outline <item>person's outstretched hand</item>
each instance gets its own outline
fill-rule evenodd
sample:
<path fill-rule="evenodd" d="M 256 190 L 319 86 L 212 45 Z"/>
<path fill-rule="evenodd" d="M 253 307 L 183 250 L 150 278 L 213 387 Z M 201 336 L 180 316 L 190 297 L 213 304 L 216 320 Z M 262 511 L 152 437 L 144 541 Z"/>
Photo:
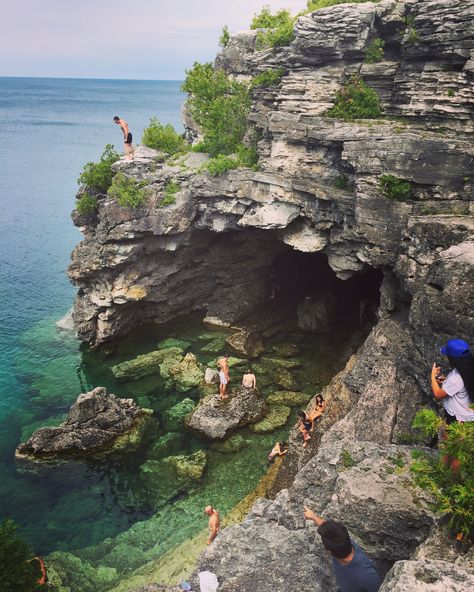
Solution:
<path fill-rule="evenodd" d="M 305 519 L 309 520 L 316 521 L 317 517 L 317 516 L 314 511 L 305 506 L 304 507 L 304 515 Z"/>

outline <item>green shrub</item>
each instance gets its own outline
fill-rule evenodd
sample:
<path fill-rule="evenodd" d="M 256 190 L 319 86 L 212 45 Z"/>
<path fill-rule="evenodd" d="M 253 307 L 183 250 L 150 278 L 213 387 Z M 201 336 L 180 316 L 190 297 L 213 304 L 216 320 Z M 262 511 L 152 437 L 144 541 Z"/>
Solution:
<path fill-rule="evenodd" d="M 448 524 L 452 534 L 465 540 L 474 540 L 473 526 L 474 522 L 474 422 L 452 423 L 446 427 L 446 439 L 442 439 L 439 443 L 440 455 L 434 457 L 419 453 L 412 463 L 411 469 L 415 476 L 416 483 L 421 487 L 430 491 L 435 501 L 433 510 L 448 517 Z M 415 416 L 413 427 L 421 430 L 425 436 L 435 437 L 443 423 L 433 410 L 423 410 Z M 453 472 L 448 463 L 444 462 L 443 455 L 459 460 L 459 468 L 458 472 Z"/>
<path fill-rule="evenodd" d="M 349 468 L 355 465 L 356 463 L 349 451 L 347 449 L 343 449 L 341 453 L 341 459 L 342 463 L 345 468 Z"/>
<path fill-rule="evenodd" d="M 257 75 L 253 79 L 251 83 L 251 87 L 253 88 L 261 86 L 266 87 L 277 85 L 280 83 L 281 79 L 285 72 L 285 68 L 280 68 L 272 70 L 268 70 Z"/>
<path fill-rule="evenodd" d="M 406 201 L 413 198 L 413 191 L 411 183 L 390 174 L 385 174 L 380 177 L 379 180 L 383 193 L 389 198 L 398 201 Z"/>
<path fill-rule="evenodd" d="M 292 19 L 274 29 L 269 29 L 265 32 L 259 31 L 256 40 L 256 49 L 259 50 L 281 47 L 289 45 L 294 38 L 294 19 Z"/>
<path fill-rule="evenodd" d="M 219 41 L 219 45 L 223 48 L 227 47 L 228 44 L 230 40 L 230 34 L 229 29 L 227 25 L 225 25 L 222 30 L 221 37 L 220 35 Z"/>
<path fill-rule="evenodd" d="M 97 207 L 97 198 L 86 193 L 77 200 L 75 208 L 78 213 L 82 215 L 86 215 L 91 213 L 95 211 Z"/>
<path fill-rule="evenodd" d="M 348 81 L 341 90 L 336 93 L 334 106 L 325 112 L 325 116 L 347 120 L 360 119 L 371 119 L 379 117 L 382 114 L 379 97 L 376 91 L 371 88 L 358 76 L 354 75 Z"/>
<path fill-rule="evenodd" d="M 130 178 L 119 172 L 114 178 L 111 186 L 108 191 L 108 195 L 113 198 L 123 207 L 127 207 L 136 208 L 143 205 L 147 197 L 146 191 L 141 188 L 140 185 Z"/>
<path fill-rule="evenodd" d="M 338 176 L 334 179 L 333 183 L 336 188 L 343 189 L 347 189 L 348 187 L 348 177 L 344 174 Z"/>
<path fill-rule="evenodd" d="M 239 166 L 251 168 L 257 170 L 258 166 L 257 165 L 259 157 L 257 149 L 257 141 L 256 136 L 249 145 L 242 144 L 237 147 L 236 151 L 237 159 L 239 163 Z"/>
<path fill-rule="evenodd" d="M 410 43 L 415 43 L 418 39 L 418 33 L 415 28 L 414 25 L 415 18 L 412 16 L 407 16 L 404 20 L 406 27 L 405 32 L 406 38 L 406 42 L 412 44 Z"/>
<path fill-rule="evenodd" d="M 0 590 L 3 592 L 38 592 L 48 588 L 37 584 L 41 576 L 41 570 L 38 561 L 30 561 L 34 556 L 30 547 L 16 536 L 17 527 L 12 520 L 6 520 L 0 524 L 0 564 L 2 567 L 0 570 Z"/>
<path fill-rule="evenodd" d="M 376 63 L 382 61 L 384 57 L 384 51 L 385 41 L 380 38 L 375 38 L 368 47 L 365 52 L 365 57 L 364 62 L 368 64 Z"/>
<path fill-rule="evenodd" d="M 260 13 L 254 15 L 249 28 L 253 30 L 261 28 L 277 28 L 286 24 L 292 18 L 288 10 L 283 9 L 279 11 L 272 15 L 269 6 L 264 6 Z"/>
<path fill-rule="evenodd" d="M 186 149 L 187 145 L 183 137 L 177 133 L 171 124 L 164 125 L 155 117 L 150 119 L 150 125 L 144 130 L 142 138 L 142 143 L 151 148 L 162 151 L 168 154 L 173 154 L 182 152 Z"/>
<path fill-rule="evenodd" d="M 202 148 L 212 156 L 216 156 L 220 154 L 231 154 L 242 141 L 247 130 L 247 118 L 251 105 L 251 99 L 248 86 L 231 79 L 221 70 L 215 70 L 211 63 L 201 64 L 196 62 L 191 70 L 186 72 L 186 78 L 182 87 L 184 91 L 190 93 L 189 104 L 191 114 L 202 130 L 204 138 Z"/>
<path fill-rule="evenodd" d="M 451 98 L 455 96 L 455 91 L 456 93 L 455 89 L 451 88 L 447 90 L 447 96 Z"/>
<path fill-rule="evenodd" d="M 113 175 L 112 166 L 120 157 L 118 153 L 114 150 L 114 145 L 107 144 L 102 154 L 98 163 L 90 162 L 86 163 L 77 181 L 79 185 L 83 185 L 91 190 L 98 193 L 106 193 L 111 185 Z"/>
<path fill-rule="evenodd" d="M 160 208 L 169 205 L 174 204 L 176 200 L 176 194 L 181 190 L 180 184 L 176 181 L 170 180 L 165 186 L 163 193 L 163 197 L 160 202 L 159 205 Z"/>
<path fill-rule="evenodd" d="M 232 157 L 221 154 L 217 156 L 210 159 L 206 164 L 204 168 L 208 171 L 210 175 L 215 176 L 221 175 L 221 174 L 230 170 L 237 169 L 240 165 L 240 164 L 237 158 Z"/>
<path fill-rule="evenodd" d="M 364 2 L 371 1 L 375 3 L 381 0 L 308 0 L 307 6 L 308 8 L 308 12 L 312 12 L 317 10 L 335 5 L 347 3 L 360 3 Z"/>

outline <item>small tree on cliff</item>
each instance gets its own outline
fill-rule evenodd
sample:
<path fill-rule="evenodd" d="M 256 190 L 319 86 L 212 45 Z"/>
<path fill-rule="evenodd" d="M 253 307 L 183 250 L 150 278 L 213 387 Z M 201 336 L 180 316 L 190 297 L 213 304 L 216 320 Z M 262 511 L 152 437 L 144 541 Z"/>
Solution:
<path fill-rule="evenodd" d="M 5 520 L 0 526 L 0 590 L 3 592 L 38 592 L 47 590 L 45 585 L 37 584 L 42 575 L 39 562 L 34 559 L 33 552 L 29 546 L 16 536 L 17 527 L 12 520 Z"/>

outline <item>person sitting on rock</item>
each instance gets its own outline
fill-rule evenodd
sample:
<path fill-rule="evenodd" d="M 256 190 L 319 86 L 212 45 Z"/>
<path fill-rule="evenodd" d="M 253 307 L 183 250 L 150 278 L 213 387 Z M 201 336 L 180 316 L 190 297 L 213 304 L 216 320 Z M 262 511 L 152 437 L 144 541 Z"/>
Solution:
<path fill-rule="evenodd" d="M 220 521 L 219 516 L 219 512 L 211 506 L 207 505 L 204 511 L 209 517 L 209 521 L 208 525 L 209 529 L 209 536 L 208 540 L 206 544 L 209 545 L 213 542 L 217 535 L 219 530 Z"/>
<path fill-rule="evenodd" d="M 227 386 L 230 380 L 228 362 L 229 356 L 230 355 L 226 354 L 216 362 L 217 364 L 219 372 L 219 380 L 220 382 L 219 391 L 221 399 L 225 399 L 228 398 L 227 391 Z"/>
<path fill-rule="evenodd" d="M 309 417 L 312 422 L 311 432 L 314 432 L 315 424 L 316 420 L 320 419 L 324 412 L 326 407 L 325 401 L 322 395 L 318 394 L 315 401 L 315 407 L 309 412 Z"/>
<path fill-rule="evenodd" d="M 268 458 L 269 462 L 273 462 L 276 457 L 278 456 L 280 457 L 285 455 L 288 451 L 288 444 L 285 442 L 277 442 L 268 455 Z"/>
<path fill-rule="evenodd" d="M 301 433 L 303 437 L 303 447 L 306 448 L 308 442 L 311 438 L 310 434 L 313 424 L 313 422 L 305 411 L 300 411 L 299 415 L 298 428 Z"/>
<path fill-rule="evenodd" d="M 256 388 L 256 377 L 251 368 L 247 368 L 246 372 L 243 376 L 242 381 L 242 386 L 248 389 L 255 388 Z"/>
<path fill-rule="evenodd" d="M 460 339 L 452 339 L 440 350 L 442 354 L 447 356 L 450 366 L 453 368 L 446 377 L 442 376 L 439 366 L 434 362 L 431 373 L 431 384 L 434 397 L 437 401 L 442 401 L 444 408 L 447 425 L 456 421 L 465 422 L 474 420 L 474 410 L 471 406 L 474 402 L 474 358 L 470 351 L 469 346 L 466 342 Z"/>
<path fill-rule="evenodd" d="M 335 578 L 340 592 L 378 592 L 381 585 L 381 581 L 373 563 L 364 552 L 350 537 L 346 527 L 341 523 L 321 518 L 308 508 L 304 506 L 304 519 L 313 521 L 318 527 L 318 533 L 326 550 L 331 554 Z"/>

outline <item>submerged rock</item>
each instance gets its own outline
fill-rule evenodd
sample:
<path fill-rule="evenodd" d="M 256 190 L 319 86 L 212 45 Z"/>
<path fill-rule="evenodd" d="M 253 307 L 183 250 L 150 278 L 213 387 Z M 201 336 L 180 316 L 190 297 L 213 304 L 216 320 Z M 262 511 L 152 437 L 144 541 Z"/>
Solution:
<path fill-rule="evenodd" d="M 237 355 L 247 358 L 255 358 L 265 351 L 261 338 L 253 332 L 245 330 L 243 330 L 233 334 L 225 340 L 227 344 Z"/>
<path fill-rule="evenodd" d="M 238 428 L 258 421 L 264 416 L 267 408 L 265 400 L 260 397 L 257 389 L 248 389 L 240 387 L 233 390 L 229 399 L 222 401 L 218 395 L 212 395 L 204 399 L 197 407 L 187 422 L 187 427 L 192 431 L 211 439 L 224 439 Z"/>
<path fill-rule="evenodd" d="M 191 353 L 187 353 L 184 358 L 180 359 L 169 357 L 164 360 L 159 366 L 161 375 L 167 385 L 175 387 L 178 392 L 186 392 L 198 388 L 204 379 L 204 373 L 197 361 L 195 355 Z"/>
<path fill-rule="evenodd" d="M 141 409 L 130 399 L 120 399 L 108 393 L 104 387 L 97 387 L 93 391 L 79 395 L 76 402 L 72 407 L 65 421 L 58 427 L 48 427 L 37 430 L 28 440 L 17 447 L 15 457 L 33 460 L 42 460 L 73 456 L 97 456 L 120 450 L 137 448 L 141 443 L 153 412 L 147 409 Z"/>
<path fill-rule="evenodd" d="M 247 442 L 242 435 L 237 433 L 222 442 L 213 442 L 210 447 L 212 451 L 213 450 L 222 454 L 232 454 L 240 451 L 246 446 Z"/>
<path fill-rule="evenodd" d="M 175 432 L 167 432 L 156 441 L 148 453 L 148 457 L 151 459 L 157 460 L 164 457 L 169 456 L 179 451 L 182 447 L 183 434 Z"/>
<path fill-rule="evenodd" d="M 273 405 L 286 405 L 290 407 L 302 406 L 307 403 L 311 399 L 311 395 L 302 392 L 290 391 L 276 391 L 268 396 L 266 400 L 268 404 Z"/>
<path fill-rule="evenodd" d="M 185 418 L 195 409 L 195 403 L 192 399 L 186 398 L 181 401 L 171 408 L 164 412 L 163 417 L 164 426 L 167 431 L 177 431 L 183 428 Z"/>
<path fill-rule="evenodd" d="M 169 358 L 176 359 L 181 359 L 183 355 L 183 350 L 179 347 L 173 347 L 169 348 L 161 349 L 149 353 L 138 356 L 135 359 L 121 363 L 112 367 L 112 371 L 115 377 L 120 380 L 125 380 L 129 381 L 138 380 L 151 375 L 160 373 L 160 365 Z"/>
<path fill-rule="evenodd" d="M 272 432 L 278 428 L 284 426 L 287 422 L 291 412 L 290 407 L 284 405 L 272 406 L 269 407 L 269 412 L 265 418 L 249 426 L 252 431 L 256 433 L 265 433 Z"/>

